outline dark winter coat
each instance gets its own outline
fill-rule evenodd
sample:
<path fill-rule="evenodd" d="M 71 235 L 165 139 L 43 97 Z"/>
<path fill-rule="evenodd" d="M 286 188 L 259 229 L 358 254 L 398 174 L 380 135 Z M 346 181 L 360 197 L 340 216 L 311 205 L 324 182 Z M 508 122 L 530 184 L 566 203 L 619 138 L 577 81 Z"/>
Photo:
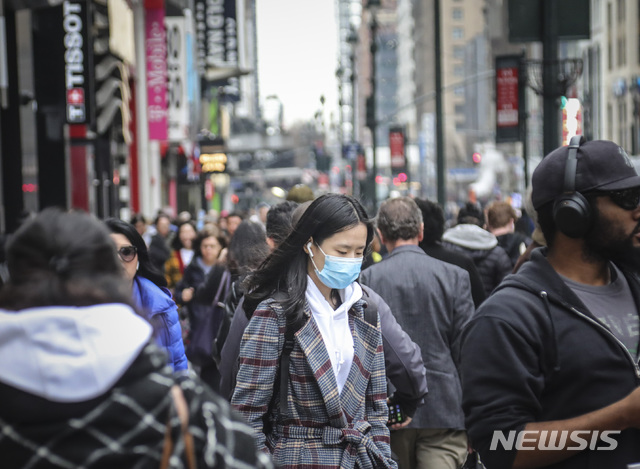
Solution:
<path fill-rule="evenodd" d="M 47 307 L 15 312 L 0 311 L 0 426 L 5 434 L 0 439 L 1 468 L 5 469 L 100 468 L 124 468 L 157 469 L 160 465 L 168 421 L 174 444 L 170 468 L 184 468 L 184 441 L 170 393 L 172 386 L 179 383 L 189 408 L 189 433 L 193 436 L 197 468 L 212 469 L 272 468 L 267 458 L 257 452 L 250 427 L 233 412 L 228 404 L 194 377 L 174 374 L 166 365 L 164 352 L 149 341 L 153 329 L 129 307 L 117 303 L 84 307 Z"/>
<path fill-rule="evenodd" d="M 530 260 L 515 274 L 508 276 L 490 298 L 486 299 L 463 333 L 460 368 L 463 387 L 463 404 L 470 441 L 477 450 L 488 468 L 511 468 L 517 450 L 490 449 L 494 430 L 521 431 L 527 423 L 570 419 L 605 407 L 625 397 L 640 384 L 640 370 L 636 357 L 632 357 L 624 345 L 597 319 L 562 280 L 545 258 L 546 247 L 534 251 Z M 617 438 L 618 444 L 614 451 L 576 451 L 573 457 L 550 467 L 568 469 L 589 468 L 626 469 L 628 464 L 640 462 L 640 431 L 636 429 L 624 430 Z M 625 271 L 637 308 L 640 303 L 640 278 Z"/>
<path fill-rule="evenodd" d="M 472 258 L 482 279 L 486 296 L 490 295 L 493 290 L 497 287 L 505 276 L 512 272 L 513 266 L 505 250 L 498 245 L 497 237 L 476 225 L 468 224 L 460 224 L 446 231 L 443 236 L 443 245 L 447 248 L 466 254 Z"/>

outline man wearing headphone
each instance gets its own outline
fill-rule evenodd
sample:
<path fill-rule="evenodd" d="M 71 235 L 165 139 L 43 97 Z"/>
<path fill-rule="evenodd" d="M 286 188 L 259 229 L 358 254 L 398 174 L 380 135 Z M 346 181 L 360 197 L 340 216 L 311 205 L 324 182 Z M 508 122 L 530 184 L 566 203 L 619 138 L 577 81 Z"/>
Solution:
<path fill-rule="evenodd" d="M 640 177 L 625 151 L 611 141 L 588 141 L 574 136 L 569 146 L 558 148 L 546 156 L 532 175 L 532 200 L 548 247 L 536 249 L 517 274 L 509 276 L 482 305 L 463 333 L 460 367 L 463 391 L 463 406 L 470 441 L 488 468 L 530 467 L 626 469 L 640 460 L 640 369 L 638 362 L 640 279 L 634 272 L 638 266 L 632 265 L 640 250 Z"/>

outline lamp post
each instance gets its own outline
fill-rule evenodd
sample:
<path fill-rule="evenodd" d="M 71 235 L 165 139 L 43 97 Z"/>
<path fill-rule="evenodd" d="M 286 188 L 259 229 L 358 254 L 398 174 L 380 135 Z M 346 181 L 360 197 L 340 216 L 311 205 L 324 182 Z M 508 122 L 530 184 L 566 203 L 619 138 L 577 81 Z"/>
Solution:
<path fill-rule="evenodd" d="M 351 47 L 350 62 L 351 72 L 350 76 L 351 94 L 351 134 L 348 143 L 352 151 L 357 147 L 357 103 L 356 82 L 357 84 L 356 65 L 356 49 L 358 42 L 358 34 L 352 26 L 347 37 L 347 42 Z M 358 157 L 356 152 L 356 155 L 351 162 L 351 178 L 353 186 L 353 194 L 356 198 L 360 196 L 360 187 L 359 180 L 356 184 L 357 176 Z"/>
<path fill-rule="evenodd" d="M 371 86 L 371 92 L 366 103 L 366 125 L 370 130 L 372 138 L 372 156 L 371 173 L 367 186 L 369 190 L 369 199 L 372 203 L 373 213 L 377 212 L 377 189 L 376 185 L 377 167 L 376 155 L 377 145 L 376 137 L 377 131 L 376 100 L 376 70 L 377 34 L 378 26 L 376 16 L 377 9 L 381 6 L 381 0 L 368 0 L 367 7 L 371 15 L 371 20 L 369 25 L 371 41 L 370 47 L 371 57 L 371 76 L 370 80 Z"/>

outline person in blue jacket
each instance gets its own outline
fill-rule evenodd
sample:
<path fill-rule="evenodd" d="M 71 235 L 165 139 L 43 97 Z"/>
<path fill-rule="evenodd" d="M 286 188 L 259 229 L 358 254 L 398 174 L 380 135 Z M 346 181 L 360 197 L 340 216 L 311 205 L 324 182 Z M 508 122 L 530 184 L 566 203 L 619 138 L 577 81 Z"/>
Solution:
<path fill-rule="evenodd" d="M 110 218 L 104 221 L 111 232 L 111 237 L 115 243 L 119 257 L 122 262 L 127 277 L 131 282 L 133 300 L 138 308 L 142 311 L 155 328 L 158 342 L 167 352 L 169 356 L 168 364 L 176 371 L 187 370 L 188 362 L 185 354 L 177 307 L 168 289 L 164 276 L 153 267 L 149 259 L 146 244 L 133 225 L 118 219 Z"/>

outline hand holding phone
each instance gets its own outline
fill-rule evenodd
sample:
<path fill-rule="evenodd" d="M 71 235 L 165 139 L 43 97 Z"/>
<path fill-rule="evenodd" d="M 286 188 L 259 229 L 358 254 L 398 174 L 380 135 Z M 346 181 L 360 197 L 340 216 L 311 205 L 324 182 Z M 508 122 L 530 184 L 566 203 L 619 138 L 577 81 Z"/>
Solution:
<path fill-rule="evenodd" d="M 389 426 L 402 423 L 406 420 L 400 404 L 396 403 L 392 401 L 387 401 L 389 415 L 388 416 L 388 420 L 387 425 Z"/>

